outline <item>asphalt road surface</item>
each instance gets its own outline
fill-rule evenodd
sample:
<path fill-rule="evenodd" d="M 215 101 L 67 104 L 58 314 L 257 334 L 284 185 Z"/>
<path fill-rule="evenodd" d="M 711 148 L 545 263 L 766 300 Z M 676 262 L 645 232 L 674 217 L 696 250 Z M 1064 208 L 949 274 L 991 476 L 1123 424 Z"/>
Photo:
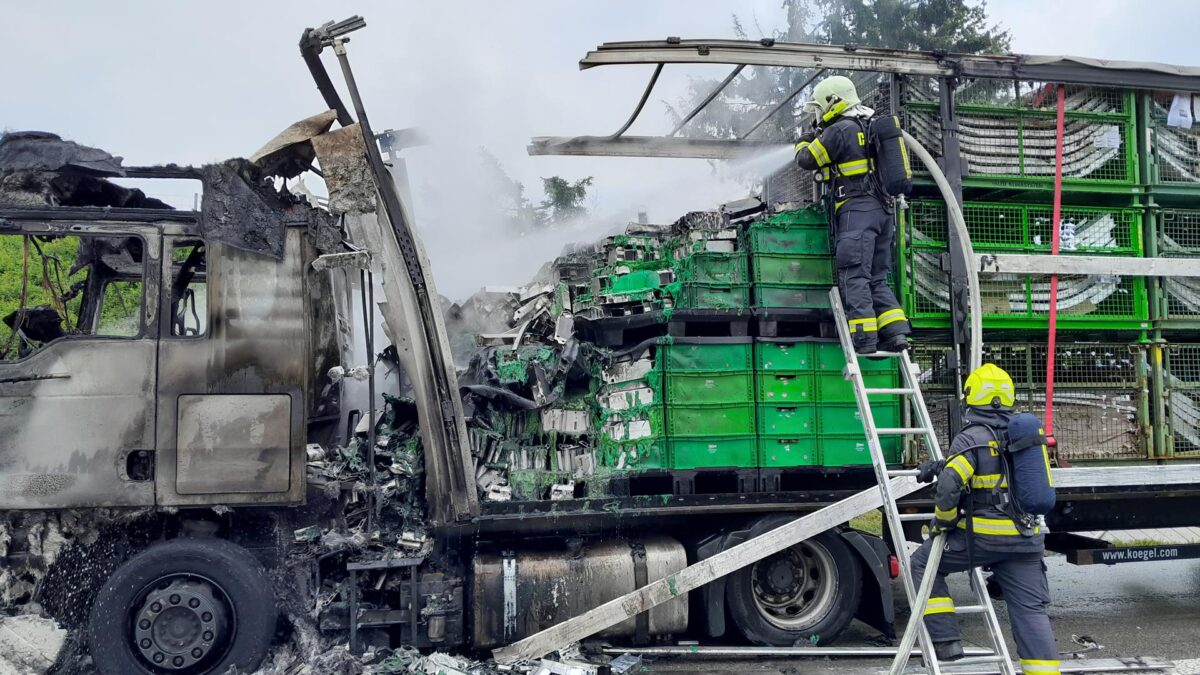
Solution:
<path fill-rule="evenodd" d="M 1072 644 L 1072 636 L 1088 636 L 1105 648 L 1085 655 L 1091 658 L 1142 656 L 1181 661 L 1200 657 L 1200 560 L 1128 563 L 1111 566 L 1072 566 L 1060 555 L 1046 558 L 1054 602 L 1049 613 L 1061 652 L 1080 648 Z M 880 660 L 778 659 L 747 660 L 672 658 L 650 662 L 648 672 L 733 673 L 779 673 L 787 675 L 827 672 L 878 672 L 888 665 Z M 879 635 L 857 621 L 835 646 L 876 646 Z M 974 615 L 963 620 L 964 640 L 979 646 L 988 646 L 981 618 Z M 964 574 L 950 576 L 952 594 L 960 604 L 968 604 L 972 597 Z M 1006 637 L 1010 634 L 1004 602 L 996 603 Z M 1182 664 L 1181 672 L 1195 672 L 1195 664 Z M 908 617 L 907 609 L 900 609 L 900 627 Z M 895 594 L 902 599 L 903 591 L 896 585 Z M 1016 654 L 1010 638 L 1010 650 Z"/>

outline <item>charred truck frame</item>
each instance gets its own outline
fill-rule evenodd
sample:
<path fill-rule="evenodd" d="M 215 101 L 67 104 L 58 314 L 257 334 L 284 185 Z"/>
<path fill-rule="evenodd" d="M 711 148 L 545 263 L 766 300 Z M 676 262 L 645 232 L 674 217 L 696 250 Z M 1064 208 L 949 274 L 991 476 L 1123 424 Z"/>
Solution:
<path fill-rule="evenodd" d="M 305 31 L 300 50 L 330 110 L 295 124 L 249 159 L 202 167 L 122 168 L 118 158 L 43 134 L 12 134 L 5 143 L 0 235 L 21 240 L 24 274 L 49 294 L 48 309 L 23 305 L 5 320 L 13 335 L 0 364 L 0 508 L 6 511 L 5 567 L 12 578 L 35 572 L 44 579 L 27 594 L 70 627 L 87 632 L 93 658 L 103 673 L 217 673 L 232 665 L 252 669 L 263 659 L 274 633 L 277 601 L 268 578 L 284 578 L 298 587 L 302 612 L 320 615 L 321 628 L 349 631 L 352 650 L 368 644 L 487 648 L 511 643 L 870 486 L 868 473 L 815 474 L 785 490 L 759 483 L 719 493 L 576 494 L 555 501 L 480 501 L 468 428 L 438 297 L 407 208 L 379 151 L 347 58 L 346 34 L 365 25 L 358 17 Z M 600 634 L 644 643 L 671 634 L 725 635 L 727 606 L 742 635 L 759 644 L 788 645 L 813 633 L 832 640 L 856 616 L 892 636 L 891 553 L 882 538 L 838 526 L 771 558 L 627 620 Z M 1116 484 L 1064 486 L 1051 528 L 1069 530 L 1196 524 L 1200 506 L 1200 473 L 1178 466 Z M 425 530 L 403 532 L 381 519 L 375 457 L 383 418 L 400 425 L 396 399 L 378 400 L 375 353 L 404 376 L 405 412 L 418 421 L 422 480 L 410 483 Z M 79 574 L 79 556 L 50 556 L 32 544 L 53 513 L 90 513 L 101 539 L 82 546 L 106 558 Z M 280 553 L 290 542 L 339 527 L 330 505 L 367 511 L 371 541 L 352 542 L 295 564 Z M 114 177 L 199 180 L 204 188 L 201 211 L 180 211 L 109 180 Z M 312 482 L 305 468 L 357 438 L 368 469 L 359 483 Z M 330 190 L 326 209 L 279 187 L 315 166 Z M 794 591 L 812 596 L 793 617 L 771 611 L 770 598 Z M 327 48 L 336 53 L 351 103 L 342 101 L 319 56 Z M 71 275 L 86 271 L 86 281 L 66 287 L 57 278 L 66 241 L 75 248 Z M 94 606 L 73 606 L 60 596 L 80 579 Z M 366 362 L 368 390 L 334 371 Z M 344 581 L 336 599 L 314 597 L 330 575 Z M 378 311 L 391 348 L 373 338 Z M 813 53 L 833 48 L 795 45 Z"/>

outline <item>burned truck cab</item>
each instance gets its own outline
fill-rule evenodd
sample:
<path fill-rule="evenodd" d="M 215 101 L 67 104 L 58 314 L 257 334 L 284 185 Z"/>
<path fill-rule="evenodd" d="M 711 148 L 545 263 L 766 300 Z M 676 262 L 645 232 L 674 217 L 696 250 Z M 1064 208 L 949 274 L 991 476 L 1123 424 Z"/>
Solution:
<path fill-rule="evenodd" d="M 247 162 L 233 162 L 196 169 L 175 168 L 127 169 L 106 153 L 43 134 L 8 134 L 0 145 L 0 322 L 0 509 L 297 504 L 304 499 L 305 450 L 310 422 L 323 434 L 340 415 L 337 387 L 325 375 L 339 359 L 331 275 L 312 270 L 320 234 L 338 241 L 324 212 L 266 188 Z M 182 179 L 204 191 L 200 211 L 180 210 L 109 179 L 123 177 Z"/>

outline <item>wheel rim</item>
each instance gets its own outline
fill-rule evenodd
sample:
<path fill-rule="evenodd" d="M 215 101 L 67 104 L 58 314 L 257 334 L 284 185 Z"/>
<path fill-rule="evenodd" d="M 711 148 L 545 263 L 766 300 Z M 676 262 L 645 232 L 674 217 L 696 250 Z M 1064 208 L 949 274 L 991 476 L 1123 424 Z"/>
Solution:
<path fill-rule="evenodd" d="M 174 574 L 162 577 L 148 585 L 139 595 L 140 600 L 132 604 L 130 635 L 135 652 L 152 671 L 180 675 L 200 672 L 218 662 L 229 649 L 235 617 L 229 598 L 220 586 L 206 578 L 185 574 Z"/>
<path fill-rule="evenodd" d="M 803 542 L 755 564 L 751 572 L 754 602 L 759 613 L 774 626 L 786 630 L 800 630 L 815 624 L 827 615 L 834 601 L 838 584 L 837 569 L 831 555 L 824 547 L 807 542 Z"/>

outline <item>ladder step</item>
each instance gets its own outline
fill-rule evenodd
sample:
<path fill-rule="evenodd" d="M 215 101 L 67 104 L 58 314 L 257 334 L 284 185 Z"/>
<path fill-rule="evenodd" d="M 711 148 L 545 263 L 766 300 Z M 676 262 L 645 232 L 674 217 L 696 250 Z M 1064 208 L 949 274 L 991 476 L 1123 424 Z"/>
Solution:
<path fill-rule="evenodd" d="M 875 430 L 878 435 L 904 435 L 931 434 L 930 430 L 925 428 L 911 427 L 902 427 L 898 428 L 879 428 Z"/>
<path fill-rule="evenodd" d="M 911 395 L 916 393 L 916 390 L 912 388 L 902 388 L 865 388 L 864 391 L 867 395 Z"/>
<path fill-rule="evenodd" d="M 919 475 L 919 470 L 913 469 L 900 469 L 896 470 L 888 470 L 886 474 L 890 477 L 906 477 L 908 476 L 915 477 Z"/>
<path fill-rule="evenodd" d="M 877 351 L 869 354 L 857 354 L 858 359 L 867 358 L 897 358 L 901 356 L 902 352 Z"/>
<path fill-rule="evenodd" d="M 912 521 L 927 521 L 933 519 L 931 514 L 916 513 L 914 514 L 898 514 L 898 519 L 901 521 L 911 522 Z"/>
<path fill-rule="evenodd" d="M 965 657 L 954 661 L 946 662 L 939 662 L 939 665 L 953 667 L 992 663 L 998 663 L 1004 661 L 1006 658 L 998 654 L 992 654 L 990 655 Z"/>
<path fill-rule="evenodd" d="M 979 605 L 969 605 L 963 606 L 955 607 L 955 614 L 982 614 L 986 612 L 986 607 Z"/>

